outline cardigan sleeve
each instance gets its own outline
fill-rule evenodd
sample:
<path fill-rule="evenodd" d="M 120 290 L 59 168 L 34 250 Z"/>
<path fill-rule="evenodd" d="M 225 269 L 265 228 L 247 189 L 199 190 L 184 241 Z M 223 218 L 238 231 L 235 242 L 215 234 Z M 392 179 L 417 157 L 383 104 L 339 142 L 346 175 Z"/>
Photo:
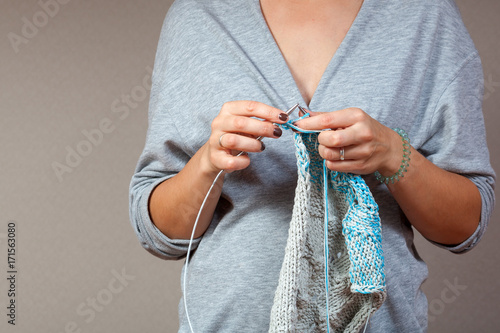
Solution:
<path fill-rule="evenodd" d="M 131 223 L 142 246 L 154 255 L 164 259 L 179 259 L 185 257 L 188 247 L 189 240 L 170 239 L 155 226 L 149 214 L 149 200 L 152 192 L 156 186 L 174 176 L 183 168 L 192 156 L 192 149 L 186 145 L 190 138 L 185 137 L 176 124 L 176 111 L 172 106 L 172 101 L 178 99 L 179 89 L 175 84 L 178 80 L 179 71 L 171 68 L 178 69 L 183 59 L 179 52 L 181 52 L 179 45 L 186 42 L 189 32 L 183 22 L 186 18 L 185 2 L 175 2 L 171 7 L 165 19 L 161 32 L 156 55 L 151 88 L 149 108 L 149 122 L 145 146 L 137 164 L 129 189 L 129 211 Z M 192 248 L 196 248 L 201 239 L 195 239 Z"/>
<path fill-rule="evenodd" d="M 437 245 L 445 248 L 454 253 L 463 253 L 472 249 L 479 241 L 486 229 L 494 206 L 495 173 L 491 166 L 482 111 L 483 87 L 483 79 L 482 68 L 479 56 L 475 53 L 466 59 L 439 98 L 434 110 L 429 130 L 430 135 L 428 141 L 420 148 L 425 156 L 436 165 L 446 170 L 463 175 L 472 181 L 477 187 L 481 196 L 482 204 L 480 221 L 476 230 L 467 240 L 454 246 L 447 246 L 435 243 Z"/>

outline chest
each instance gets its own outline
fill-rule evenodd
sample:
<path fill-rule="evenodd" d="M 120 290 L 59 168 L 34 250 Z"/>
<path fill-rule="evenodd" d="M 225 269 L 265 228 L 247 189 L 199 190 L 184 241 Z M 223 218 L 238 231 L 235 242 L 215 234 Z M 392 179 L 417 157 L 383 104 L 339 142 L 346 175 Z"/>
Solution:
<path fill-rule="evenodd" d="M 272 0 L 261 0 L 261 8 L 269 29 L 273 36 L 304 100 L 309 104 L 320 81 L 330 61 L 349 30 L 361 7 L 362 0 L 317 1 L 313 6 L 310 2 L 303 2 Z"/>

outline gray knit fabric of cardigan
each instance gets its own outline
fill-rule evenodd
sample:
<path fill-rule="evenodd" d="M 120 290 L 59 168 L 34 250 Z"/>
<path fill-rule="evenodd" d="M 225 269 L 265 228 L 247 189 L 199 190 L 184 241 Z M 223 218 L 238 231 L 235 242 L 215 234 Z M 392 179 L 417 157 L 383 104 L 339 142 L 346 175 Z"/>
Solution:
<path fill-rule="evenodd" d="M 294 207 L 284 259 L 271 313 L 269 333 L 284 332 L 327 332 L 326 313 L 324 228 L 325 201 L 328 205 L 328 232 L 329 256 L 328 261 L 329 277 L 328 300 L 330 332 L 359 332 L 369 318 L 382 304 L 386 296 L 380 220 L 377 206 L 366 184 L 360 176 L 335 172 L 328 170 L 328 177 L 324 180 L 323 169 L 323 160 L 317 152 L 317 134 L 295 133 L 295 140 L 298 169 L 298 183 L 296 188 Z M 325 181 L 328 187 L 328 200 L 325 200 Z"/>

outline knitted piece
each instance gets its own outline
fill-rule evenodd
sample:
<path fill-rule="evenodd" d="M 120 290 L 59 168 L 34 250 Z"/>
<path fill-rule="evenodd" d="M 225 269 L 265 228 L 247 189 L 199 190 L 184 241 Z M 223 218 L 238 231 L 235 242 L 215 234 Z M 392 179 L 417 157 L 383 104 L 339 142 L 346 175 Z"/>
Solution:
<path fill-rule="evenodd" d="M 272 308 L 269 332 L 327 332 L 326 315 L 324 231 L 325 200 L 328 206 L 328 240 L 330 257 L 328 259 L 328 301 L 330 330 L 334 332 L 358 332 L 369 318 L 382 304 L 385 299 L 385 281 L 380 220 L 377 206 L 365 182 L 360 176 L 336 172 L 328 170 L 328 179 L 323 179 L 323 160 L 317 151 L 317 133 L 295 133 L 295 140 L 298 169 L 298 180 L 291 224 L 278 286 Z M 328 200 L 323 197 L 325 181 L 327 186 Z"/>

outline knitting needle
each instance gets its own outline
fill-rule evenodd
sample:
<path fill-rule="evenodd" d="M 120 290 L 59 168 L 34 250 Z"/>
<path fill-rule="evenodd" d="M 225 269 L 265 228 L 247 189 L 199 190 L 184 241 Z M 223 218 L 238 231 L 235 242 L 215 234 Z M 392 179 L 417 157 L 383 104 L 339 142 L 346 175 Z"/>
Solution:
<path fill-rule="evenodd" d="M 297 106 L 299 109 L 303 114 L 303 115 L 308 114 L 309 114 L 309 111 L 308 111 L 300 106 L 301 105 L 297 105 Z"/>

